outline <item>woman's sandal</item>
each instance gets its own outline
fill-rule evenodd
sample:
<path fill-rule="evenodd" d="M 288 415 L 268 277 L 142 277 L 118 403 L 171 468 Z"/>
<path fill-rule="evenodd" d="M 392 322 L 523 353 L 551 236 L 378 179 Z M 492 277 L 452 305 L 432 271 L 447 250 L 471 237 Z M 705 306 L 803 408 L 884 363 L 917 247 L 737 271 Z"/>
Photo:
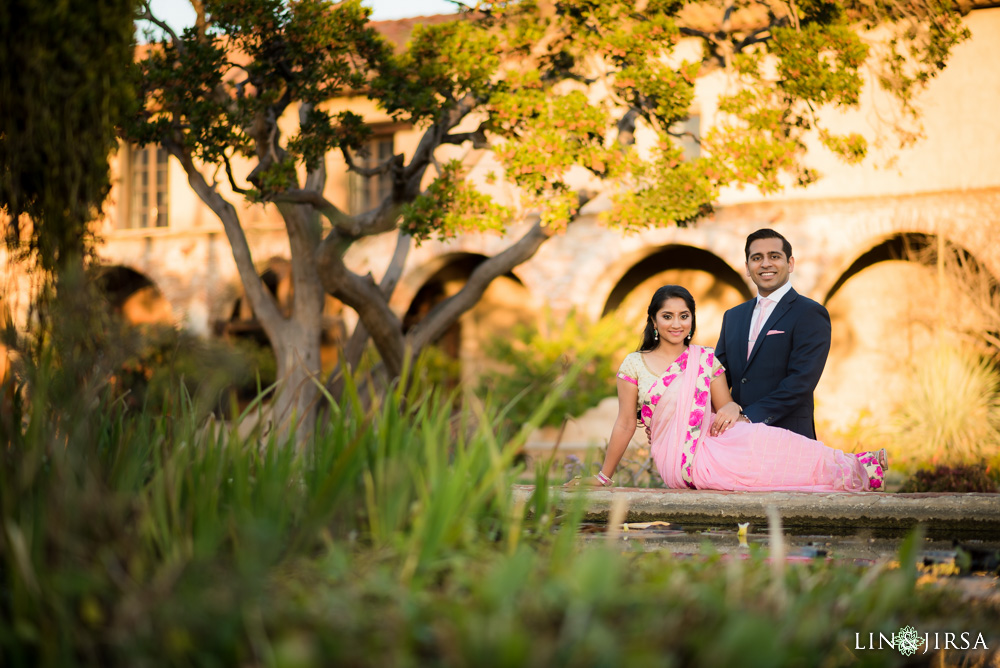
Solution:
<path fill-rule="evenodd" d="M 888 462 L 886 450 L 883 448 L 875 452 L 864 452 L 857 455 L 858 460 L 864 467 L 868 475 L 871 490 L 881 489 L 884 485 L 885 474 L 888 470 Z"/>

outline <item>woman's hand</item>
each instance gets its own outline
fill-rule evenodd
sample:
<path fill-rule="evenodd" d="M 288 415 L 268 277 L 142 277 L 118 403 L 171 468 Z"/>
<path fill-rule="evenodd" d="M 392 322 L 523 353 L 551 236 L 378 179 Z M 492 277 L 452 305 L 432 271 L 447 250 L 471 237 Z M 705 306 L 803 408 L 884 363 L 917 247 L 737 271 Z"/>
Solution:
<path fill-rule="evenodd" d="M 577 476 L 563 484 L 563 488 L 581 488 L 602 487 L 607 485 L 600 480 L 594 475 L 587 476 Z"/>
<path fill-rule="evenodd" d="M 731 401 L 721 408 L 717 412 L 710 431 L 711 436 L 717 436 L 722 434 L 729 430 L 739 420 L 741 413 L 741 408 L 735 401 Z"/>

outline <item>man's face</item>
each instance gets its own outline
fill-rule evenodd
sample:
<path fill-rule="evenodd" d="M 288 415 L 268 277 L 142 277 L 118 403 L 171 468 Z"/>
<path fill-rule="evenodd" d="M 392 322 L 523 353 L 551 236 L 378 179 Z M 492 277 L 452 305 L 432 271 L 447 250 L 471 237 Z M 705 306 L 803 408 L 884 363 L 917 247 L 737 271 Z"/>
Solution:
<path fill-rule="evenodd" d="M 766 297 L 784 285 L 789 279 L 789 275 L 794 269 L 794 258 L 786 257 L 782 247 L 783 243 L 781 239 L 772 238 L 754 240 L 750 246 L 749 257 L 746 266 L 748 276 L 757 287 L 760 296 Z"/>

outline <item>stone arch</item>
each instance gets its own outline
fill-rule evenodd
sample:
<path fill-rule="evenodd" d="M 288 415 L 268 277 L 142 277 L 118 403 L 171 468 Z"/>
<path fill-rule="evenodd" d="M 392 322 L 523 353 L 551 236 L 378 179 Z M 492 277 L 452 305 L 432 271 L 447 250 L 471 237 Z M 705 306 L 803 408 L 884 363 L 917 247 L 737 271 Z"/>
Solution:
<path fill-rule="evenodd" d="M 934 343 L 936 334 L 942 326 L 970 331 L 979 329 L 977 309 L 971 307 L 971 296 L 956 288 L 955 277 L 939 273 L 934 266 L 927 263 L 929 252 L 935 252 L 942 241 L 975 271 L 988 272 L 987 267 L 965 248 L 949 239 L 924 232 L 901 231 L 874 239 L 847 266 L 827 291 L 824 302 L 830 312 L 832 327 L 831 351 L 827 366 L 816 392 L 818 420 L 833 440 L 844 440 L 868 417 L 881 415 L 905 389 L 907 374 L 899 372 L 918 364 L 923 352 Z M 858 391 L 861 377 L 865 388 L 871 391 Z"/>
<path fill-rule="evenodd" d="M 489 363 L 484 354 L 484 346 L 490 336 L 501 335 L 532 316 L 530 295 L 523 283 L 512 271 L 493 280 L 477 305 L 468 311 L 439 338 L 435 345 L 448 357 L 459 362 L 462 380 L 473 380 Z M 424 276 L 422 283 L 416 290 L 402 318 L 404 332 L 415 326 L 438 304 L 457 293 L 466 283 L 471 274 L 487 257 L 477 253 L 448 253 L 436 258 L 409 275 L 411 287 L 415 276 Z"/>
<path fill-rule="evenodd" d="M 603 303 L 602 316 L 618 310 L 627 326 L 641 330 L 650 296 L 659 286 L 670 283 L 682 285 L 691 291 L 697 302 L 698 326 L 694 342 L 710 346 L 716 343 L 724 311 L 753 296 L 746 283 L 735 269 L 712 252 L 694 246 L 671 244 L 650 249 L 626 268 L 619 268 L 620 274 Z"/>
<path fill-rule="evenodd" d="M 153 281 L 148 276 L 125 265 L 109 265 L 100 267 L 97 277 L 98 284 L 105 295 L 113 311 L 118 314 L 127 322 L 134 325 L 150 325 L 154 324 L 175 325 L 175 318 L 171 304 Z"/>
<path fill-rule="evenodd" d="M 406 269 L 392 296 L 391 305 L 402 319 L 407 314 L 421 291 L 431 282 L 439 280 L 441 276 L 458 271 L 467 277 L 476 266 L 489 257 L 475 250 L 453 250 L 430 256 L 424 261 Z M 525 285 L 516 268 L 504 276 L 524 287 Z"/>

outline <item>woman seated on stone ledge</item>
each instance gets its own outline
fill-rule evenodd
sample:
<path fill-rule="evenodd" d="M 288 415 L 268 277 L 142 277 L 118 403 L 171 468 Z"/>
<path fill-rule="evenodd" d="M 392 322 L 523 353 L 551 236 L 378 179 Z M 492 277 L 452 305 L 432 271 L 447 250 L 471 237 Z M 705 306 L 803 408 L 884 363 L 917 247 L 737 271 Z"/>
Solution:
<path fill-rule="evenodd" d="M 657 289 L 649 306 L 647 322 L 639 351 L 626 356 L 617 375 L 619 410 L 601 471 L 582 484 L 611 486 L 613 474 L 635 431 L 638 420 L 645 427 L 654 461 L 666 485 L 673 488 L 774 491 L 870 491 L 882 488 L 887 465 L 885 451 L 846 454 L 788 430 L 761 424 L 751 424 L 731 397 L 723 367 L 715 358 L 713 349 L 690 344 L 695 331 L 695 301 L 687 289 L 670 284 Z"/>

